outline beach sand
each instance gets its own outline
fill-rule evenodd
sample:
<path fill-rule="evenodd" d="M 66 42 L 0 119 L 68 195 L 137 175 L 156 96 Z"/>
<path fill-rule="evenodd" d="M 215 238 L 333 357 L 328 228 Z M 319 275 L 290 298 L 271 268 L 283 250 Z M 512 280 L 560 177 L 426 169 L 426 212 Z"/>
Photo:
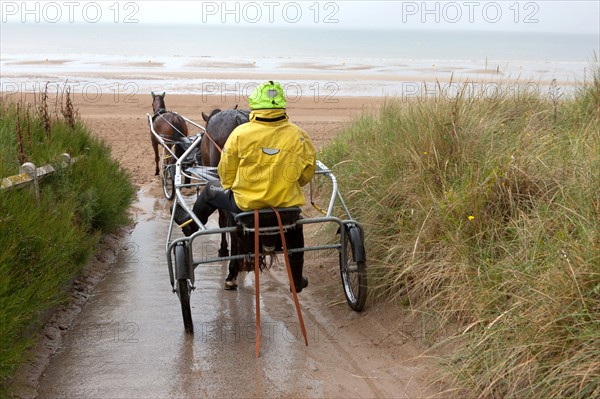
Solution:
<path fill-rule="evenodd" d="M 139 186 L 149 183 L 159 184 L 159 177 L 154 175 L 154 156 L 151 144 L 147 115 L 152 113 L 151 94 L 121 95 L 117 97 L 112 93 L 105 93 L 92 101 L 78 93 L 73 96 L 74 106 L 83 120 L 89 127 L 94 135 L 106 141 L 112 149 L 113 157 L 119 161 L 121 165 L 131 173 L 134 182 Z M 384 98 L 362 97 L 349 97 L 315 98 L 309 95 L 287 105 L 287 111 L 291 121 L 299 125 L 308 133 L 317 149 L 323 148 L 345 126 L 362 113 L 375 111 L 384 102 Z M 234 96 L 223 98 L 219 96 L 167 94 L 164 100 L 168 110 L 174 111 L 203 126 L 202 112 L 209 114 L 214 108 L 227 109 L 239 105 L 239 109 L 248 109 L 247 101 L 242 98 L 238 102 Z M 23 100 L 31 103 L 35 102 L 33 93 L 20 93 L 8 95 L 14 100 Z M 50 110 L 54 108 L 55 96 L 49 94 Z M 195 134 L 199 129 L 191 126 L 190 135 Z"/>

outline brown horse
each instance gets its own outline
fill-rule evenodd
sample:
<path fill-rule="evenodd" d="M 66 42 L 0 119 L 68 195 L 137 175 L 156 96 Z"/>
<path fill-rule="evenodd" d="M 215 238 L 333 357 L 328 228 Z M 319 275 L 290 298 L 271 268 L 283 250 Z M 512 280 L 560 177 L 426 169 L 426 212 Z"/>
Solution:
<path fill-rule="evenodd" d="M 165 139 L 172 141 L 183 136 L 188 136 L 188 128 L 184 119 L 180 116 L 166 110 L 164 99 L 165 93 L 158 95 L 151 91 L 152 98 L 153 116 L 152 121 L 155 132 Z M 159 154 L 158 147 L 159 143 L 151 132 L 151 139 L 155 157 L 155 175 L 159 175 Z M 179 156 L 183 153 L 179 146 L 175 146 L 175 155 Z"/>
<path fill-rule="evenodd" d="M 206 123 L 206 131 L 200 145 L 201 156 L 203 165 L 215 167 L 219 164 L 222 149 L 233 130 L 238 126 L 249 121 L 249 111 L 237 110 L 237 105 L 235 109 L 225 110 L 215 109 L 208 116 L 202 111 L 202 116 Z M 219 256 L 226 256 L 229 254 L 226 237 L 226 234 L 222 234 Z M 219 209 L 219 226 L 224 227 L 231 224 L 231 220 L 228 221 L 228 215 L 223 211 Z M 232 236 L 232 252 L 234 247 Z"/>

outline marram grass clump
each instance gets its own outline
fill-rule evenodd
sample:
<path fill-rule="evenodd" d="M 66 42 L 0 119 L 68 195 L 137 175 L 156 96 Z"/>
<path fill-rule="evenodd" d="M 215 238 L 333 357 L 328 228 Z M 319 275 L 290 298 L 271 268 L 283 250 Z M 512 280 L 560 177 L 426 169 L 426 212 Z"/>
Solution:
<path fill-rule="evenodd" d="M 502 398 L 600 397 L 600 179 L 600 80 L 597 76 L 573 97 L 536 95 L 500 95 L 489 98 L 422 99 L 406 102 L 388 100 L 378 114 L 363 115 L 322 152 L 321 157 L 337 174 L 354 217 L 365 226 L 371 291 L 375 297 L 391 299 L 436 316 L 441 322 L 462 326 L 455 336 L 460 348 L 447 363 L 461 396 L 467 391 L 469 397 Z"/>
<path fill-rule="evenodd" d="M 92 136 L 89 131 L 78 119 L 73 109 L 68 106 L 60 113 L 50 114 L 44 99 L 38 108 L 22 103 L 17 104 L 1 99 L 0 108 L 0 177 L 7 177 L 18 173 L 18 166 L 24 162 L 33 162 L 38 166 L 53 164 L 60 171 L 40 181 L 39 201 L 29 186 L 0 191 L 0 396 L 3 396 L 3 387 L 16 368 L 25 361 L 26 350 L 34 341 L 43 320 L 42 315 L 55 305 L 65 299 L 69 284 L 93 253 L 100 236 L 129 221 L 127 211 L 135 195 L 135 190 L 127 174 L 110 156 L 110 147 Z M 79 159 L 67 169 L 60 169 L 61 154 L 66 152 Z"/>

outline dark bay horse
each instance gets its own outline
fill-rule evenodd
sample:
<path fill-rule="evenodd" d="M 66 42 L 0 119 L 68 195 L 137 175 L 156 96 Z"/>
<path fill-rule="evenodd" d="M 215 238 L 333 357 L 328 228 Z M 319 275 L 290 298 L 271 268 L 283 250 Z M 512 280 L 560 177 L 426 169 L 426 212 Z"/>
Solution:
<path fill-rule="evenodd" d="M 233 130 L 238 126 L 249 121 L 249 115 L 250 111 L 238 110 L 236 105 L 236 108 L 222 111 L 219 109 L 214 109 L 208 116 L 202 111 L 202 116 L 206 123 L 206 131 L 200 145 L 201 158 L 204 166 L 218 166 L 221 156 L 222 149 Z M 223 211 L 219 210 L 219 226 L 224 227 L 232 224 L 232 218 Z M 219 256 L 227 256 L 229 252 L 226 238 L 226 234 L 222 234 Z M 232 234 L 232 252 L 237 245 L 234 245 L 234 238 Z"/>
<path fill-rule="evenodd" d="M 174 113 L 167 111 L 164 100 L 165 93 L 158 95 L 151 91 L 152 99 L 153 115 L 152 119 L 155 132 L 157 133 L 165 139 L 172 140 L 188 135 L 188 128 L 184 119 L 180 116 Z M 159 175 L 159 151 L 158 149 L 159 143 L 151 132 L 151 139 L 155 157 L 155 175 Z M 183 153 L 179 146 L 175 146 L 175 152 L 176 156 L 179 156 Z"/>
<path fill-rule="evenodd" d="M 249 121 L 249 115 L 250 111 L 241 110 L 235 109 L 225 110 L 215 109 L 208 116 L 202 111 L 202 116 L 206 124 L 206 130 L 208 134 L 207 139 L 202 141 L 200 148 L 203 165 L 217 167 L 221 157 L 221 151 L 227 140 L 234 129 L 238 126 Z"/>

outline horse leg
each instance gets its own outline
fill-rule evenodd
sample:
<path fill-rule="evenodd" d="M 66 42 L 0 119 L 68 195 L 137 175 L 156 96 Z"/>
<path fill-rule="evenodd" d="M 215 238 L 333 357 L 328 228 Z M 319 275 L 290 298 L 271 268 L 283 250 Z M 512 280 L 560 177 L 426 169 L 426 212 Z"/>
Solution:
<path fill-rule="evenodd" d="M 226 279 L 225 285 L 225 289 L 233 289 L 237 288 L 237 278 L 239 271 L 238 265 L 238 261 L 236 260 L 231 260 L 229 261 L 228 270 L 228 275 Z"/>
<path fill-rule="evenodd" d="M 221 237 L 221 241 L 220 248 L 218 252 L 219 256 L 222 257 L 228 256 L 229 254 L 227 239 L 227 234 L 222 232 Z M 219 209 L 218 214 L 219 212 L 219 227 L 225 227 L 229 225 L 227 215 L 225 211 Z M 233 241 L 233 236 L 232 239 L 232 253 L 234 248 Z"/>
<path fill-rule="evenodd" d="M 237 278 L 239 271 L 239 260 L 233 259 L 229 261 L 228 268 L 228 273 L 225 284 L 225 290 L 235 289 L 237 286 Z M 242 253 L 239 246 L 241 242 L 237 232 L 230 233 L 231 239 L 231 254 L 234 256 Z M 226 218 L 228 226 L 233 226 L 233 217 L 230 216 Z"/>
<path fill-rule="evenodd" d="M 158 143 L 154 138 L 155 137 L 151 137 L 151 140 L 155 156 L 155 175 L 159 175 L 159 160 L 160 160 L 159 156 Z"/>

